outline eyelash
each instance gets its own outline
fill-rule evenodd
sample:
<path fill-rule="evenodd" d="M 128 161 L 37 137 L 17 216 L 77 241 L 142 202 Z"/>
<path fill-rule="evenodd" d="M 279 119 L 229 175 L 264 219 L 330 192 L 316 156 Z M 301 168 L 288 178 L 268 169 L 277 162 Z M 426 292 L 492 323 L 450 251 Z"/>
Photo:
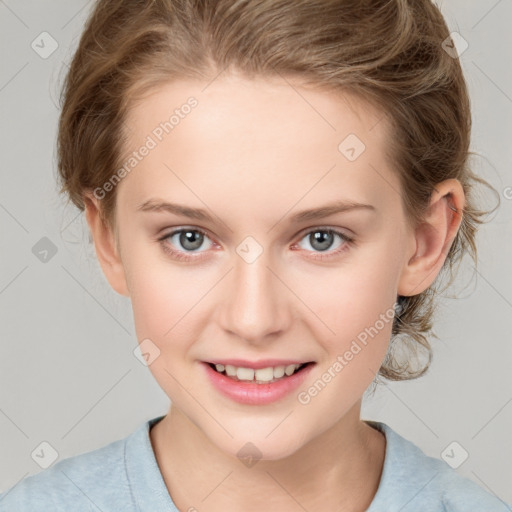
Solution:
<path fill-rule="evenodd" d="M 197 254 L 201 256 L 192 256 L 193 252 L 188 253 L 172 249 L 166 241 L 173 236 L 178 233 L 190 231 L 199 233 L 206 237 L 211 238 L 206 231 L 199 228 L 181 228 L 170 232 L 157 239 L 165 252 L 175 259 L 181 261 L 201 261 L 206 256 L 202 256 L 206 251 Z M 321 232 L 338 235 L 344 243 L 337 249 L 325 253 L 317 252 L 310 258 L 317 260 L 326 260 L 337 256 L 348 249 L 354 242 L 354 238 L 332 228 L 324 227 L 317 227 L 305 232 L 301 233 L 301 237 L 299 241 L 312 233 Z"/>

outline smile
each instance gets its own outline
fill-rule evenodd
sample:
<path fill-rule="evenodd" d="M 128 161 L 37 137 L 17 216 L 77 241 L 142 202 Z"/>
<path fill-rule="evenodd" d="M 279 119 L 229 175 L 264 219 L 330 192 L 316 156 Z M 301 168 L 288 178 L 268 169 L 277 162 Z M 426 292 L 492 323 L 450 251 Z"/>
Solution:
<path fill-rule="evenodd" d="M 244 367 L 237 367 L 233 365 L 214 364 L 210 363 L 211 367 L 220 373 L 236 381 L 246 381 L 260 383 L 271 383 L 283 378 L 288 377 L 299 371 L 308 363 L 300 364 L 293 364 L 285 366 L 280 366 L 261 368 L 257 369 Z"/>
<path fill-rule="evenodd" d="M 263 405 L 272 403 L 286 398 L 302 384 L 316 364 L 316 362 L 298 363 L 274 366 L 266 366 L 259 368 L 254 368 L 227 364 L 202 362 L 201 365 L 205 370 L 210 383 L 221 395 L 239 403 L 250 405 Z"/>

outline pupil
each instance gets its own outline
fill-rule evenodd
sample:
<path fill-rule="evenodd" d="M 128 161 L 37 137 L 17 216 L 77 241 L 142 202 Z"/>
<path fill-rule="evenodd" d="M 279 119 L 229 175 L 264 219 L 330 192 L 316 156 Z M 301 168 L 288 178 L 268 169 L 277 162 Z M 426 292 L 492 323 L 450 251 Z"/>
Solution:
<path fill-rule="evenodd" d="M 311 246 L 318 250 L 323 251 L 328 249 L 332 244 L 333 234 L 326 231 L 319 231 L 310 234 L 310 238 L 313 237 L 311 242 Z M 315 246 L 318 242 L 318 244 L 315 248 Z"/>
<path fill-rule="evenodd" d="M 180 235 L 180 244 L 185 248 L 190 250 L 194 250 L 199 248 L 202 244 L 203 240 L 202 239 L 203 235 L 196 231 L 183 231 Z M 190 243 L 192 246 L 187 245 Z"/>

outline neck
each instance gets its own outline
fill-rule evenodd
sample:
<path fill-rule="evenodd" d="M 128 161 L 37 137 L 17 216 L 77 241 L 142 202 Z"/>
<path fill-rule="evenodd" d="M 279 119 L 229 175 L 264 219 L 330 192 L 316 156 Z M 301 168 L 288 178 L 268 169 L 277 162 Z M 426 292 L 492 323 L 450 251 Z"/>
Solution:
<path fill-rule="evenodd" d="M 170 413 L 151 429 L 150 436 L 157 461 L 170 494 L 176 506 L 181 510 L 200 509 L 206 506 L 209 512 L 220 510 L 248 511 L 264 509 L 268 512 L 298 510 L 298 504 L 310 512 L 321 510 L 354 511 L 368 508 L 377 491 L 384 461 L 385 445 L 385 436 L 359 419 L 360 400 L 340 421 L 289 456 L 278 460 L 258 460 L 256 464 L 246 466 L 237 458 L 223 452 L 206 437 L 179 409 L 171 407 Z"/>

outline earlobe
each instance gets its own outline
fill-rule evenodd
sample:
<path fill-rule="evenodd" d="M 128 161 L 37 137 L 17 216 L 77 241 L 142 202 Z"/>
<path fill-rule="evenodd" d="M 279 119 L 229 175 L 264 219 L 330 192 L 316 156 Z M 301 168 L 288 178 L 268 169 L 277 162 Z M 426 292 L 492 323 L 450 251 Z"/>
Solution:
<path fill-rule="evenodd" d="M 431 197 L 431 201 L 422 221 L 410 235 L 414 238 L 411 245 L 414 249 L 406 262 L 399 281 L 398 294 L 404 296 L 412 296 L 423 292 L 432 284 L 442 268 L 461 223 L 465 200 L 465 195 L 461 183 L 455 179 L 448 179 L 436 185 Z"/>
<path fill-rule="evenodd" d="M 101 206 L 100 201 L 90 193 L 86 193 L 84 197 L 85 209 L 85 214 L 95 249 L 98 260 L 107 280 L 113 289 L 122 296 L 129 296 L 129 292 L 124 269 L 122 262 L 116 243 L 114 235 L 101 216 Z"/>

